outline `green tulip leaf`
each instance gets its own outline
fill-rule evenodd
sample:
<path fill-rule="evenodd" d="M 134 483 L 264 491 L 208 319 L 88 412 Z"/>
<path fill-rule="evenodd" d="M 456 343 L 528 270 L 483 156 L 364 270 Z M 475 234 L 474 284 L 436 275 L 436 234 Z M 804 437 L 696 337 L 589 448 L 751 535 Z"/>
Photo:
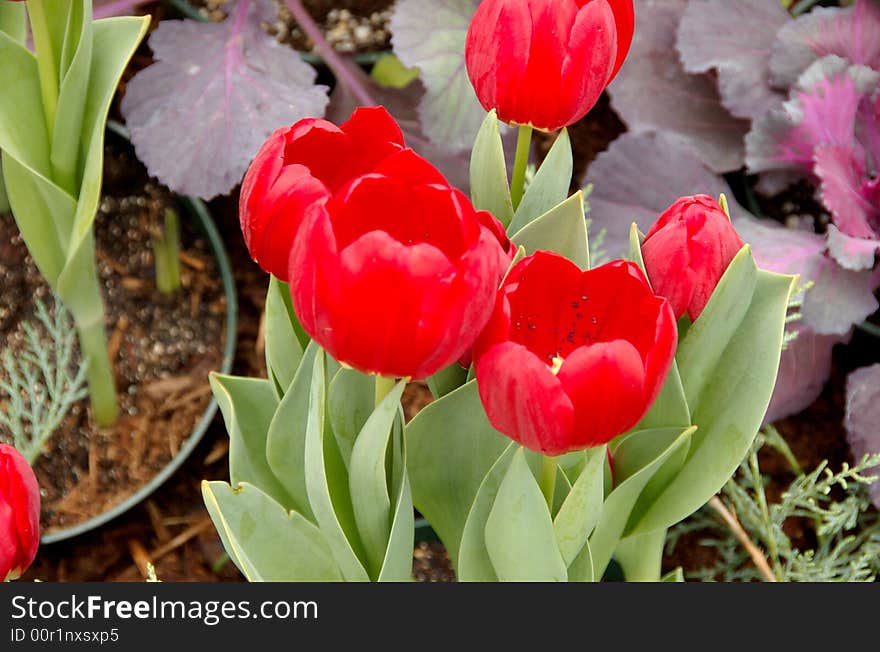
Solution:
<path fill-rule="evenodd" d="M 686 445 L 691 430 L 684 430 L 674 441 L 649 462 L 627 477 L 627 467 L 619 469 L 616 457 L 614 468 L 614 487 L 607 497 L 599 520 L 590 538 L 594 572 L 596 577 L 602 576 L 626 528 L 630 513 L 635 505 L 642 491 L 659 468 L 680 447 Z"/>
<path fill-rule="evenodd" d="M 268 464 L 274 474 L 284 486 L 293 501 L 292 507 L 314 521 L 314 516 L 309 503 L 304 471 L 305 463 L 305 444 L 309 405 L 310 388 L 315 357 L 319 349 L 318 344 L 310 343 L 302 357 L 300 366 L 277 407 L 269 425 L 265 451 Z"/>
<path fill-rule="evenodd" d="M 290 512 L 256 487 L 243 483 L 234 488 L 225 482 L 204 482 L 202 488 L 204 502 L 226 550 L 232 560 L 249 581 L 296 582 L 322 582 L 341 581 L 342 577 L 325 538 L 317 527 L 295 511 Z"/>
<path fill-rule="evenodd" d="M 310 504 L 318 525 L 327 540 L 345 581 L 369 581 L 369 576 L 361 561 L 364 557 L 362 553 L 349 492 L 348 476 L 334 438 L 326 425 L 326 407 L 325 354 L 320 349 L 315 356 L 311 377 L 305 445 L 305 481 Z"/>
<path fill-rule="evenodd" d="M 402 582 L 412 580 L 412 554 L 414 546 L 415 523 L 411 489 L 405 462 L 406 456 L 401 419 L 396 419 L 393 426 L 394 430 L 393 435 L 395 446 L 392 469 L 392 483 L 393 493 L 396 497 L 394 517 L 384 560 L 378 581 Z"/>
<path fill-rule="evenodd" d="M 511 441 L 488 471 L 479 486 L 471 505 L 459 540 L 447 539 L 441 533 L 440 537 L 449 551 L 449 543 L 455 543 L 456 556 L 451 556 L 456 572 L 456 576 L 459 581 L 494 582 L 499 580 L 487 551 L 485 537 L 485 526 L 495 501 L 500 486 L 505 476 L 514 454 L 521 448 Z"/>
<path fill-rule="evenodd" d="M 666 583 L 681 583 L 685 582 L 684 573 L 682 567 L 677 567 L 677 568 L 663 576 L 660 581 Z"/>
<path fill-rule="evenodd" d="M 583 192 L 579 191 L 572 196 L 548 211 L 515 233 L 511 238 L 514 243 L 525 248 L 527 254 L 530 255 L 539 250 L 553 251 L 564 256 L 576 264 L 583 270 L 589 269 L 589 251 L 586 221 L 584 210 Z"/>
<path fill-rule="evenodd" d="M 707 307 L 690 329 L 680 351 L 687 354 L 686 363 L 681 364 L 682 380 L 692 408 L 693 423 L 699 428 L 694 434 L 683 466 L 642 516 L 628 525 L 628 533 L 635 534 L 666 528 L 682 520 L 708 501 L 731 476 L 746 454 L 761 426 L 775 384 L 781 352 L 788 303 L 796 278 L 763 271 L 755 271 L 754 275 L 739 276 L 737 270 L 733 270 L 732 278 L 739 279 L 738 283 L 722 280 Z M 731 305 L 745 300 L 745 312 L 734 327 L 724 321 L 740 311 Z M 701 358 L 716 360 L 712 367 L 706 368 Z M 717 341 L 713 338 L 716 332 L 730 335 Z"/>
<path fill-rule="evenodd" d="M 567 566 L 560 552 L 546 501 L 527 463 L 524 451 L 521 447 L 514 455 L 500 486 L 485 525 L 485 536 L 486 548 L 499 581 L 567 581 Z"/>
<path fill-rule="evenodd" d="M 465 384 L 467 380 L 468 370 L 464 368 L 455 361 L 451 365 L 429 377 L 426 381 L 433 397 L 439 399 Z"/>
<path fill-rule="evenodd" d="M 265 312 L 265 354 L 267 370 L 282 395 L 293 381 L 303 357 L 303 352 L 306 345 L 302 345 L 294 327 L 299 325 L 293 313 L 288 286 L 271 275 L 266 297 Z"/>
<path fill-rule="evenodd" d="M 471 196 L 474 207 L 478 210 L 487 210 L 506 227 L 510 224 L 514 214 L 508 181 L 506 163 L 499 123 L 496 113 L 493 109 L 485 118 L 475 140 L 470 163 Z"/>
<path fill-rule="evenodd" d="M 349 468 L 350 491 L 356 524 L 366 552 L 371 577 L 377 579 L 382 567 L 390 535 L 391 517 L 391 498 L 388 485 L 387 458 L 393 423 L 400 410 L 400 400 L 406 385 L 405 381 L 400 381 L 388 394 L 374 410 L 358 435 L 352 450 Z"/>
<path fill-rule="evenodd" d="M 2 2 L 0 5 L 0 31 L 4 32 L 10 36 L 14 40 L 20 43 L 24 42 L 27 36 L 27 23 L 24 3 Z"/>
<path fill-rule="evenodd" d="M 601 446 L 586 451 L 586 462 L 555 517 L 553 524 L 559 549 L 566 564 L 570 566 L 578 556 L 601 515 L 604 498 L 604 470 L 606 458 L 606 448 Z"/>
<path fill-rule="evenodd" d="M 299 505 L 274 473 L 267 459 L 267 438 L 272 420 L 278 406 L 278 400 L 272 385 L 269 380 L 211 374 L 210 383 L 215 397 L 222 413 L 230 437 L 229 458 L 230 479 L 232 484 L 248 483 L 257 487 L 287 509 L 293 509 Z"/>
<path fill-rule="evenodd" d="M 371 71 L 371 76 L 379 85 L 389 88 L 403 89 L 416 80 L 420 76 L 420 71 L 418 67 L 407 67 L 393 54 L 387 53 L 380 56 L 375 62 Z"/>
<path fill-rule="evenodd" d="M 564 201 L 568 196 L 573 170 L 573 161 L 570 138 L 567 129 L 562 129 L 527 189 L 508 229 L 508 233 L 516 233 L 536 219 Z"/>
<path fill-rule="evenodd" d="M 342 457 L 347 467 L 349 466 L 352 450 L 358 435 L 373 412 L 375 399 L 375 377 L 361 373 L 349 368 L 341 368 L 334 376 L 328 388 L 328 414 L 333 432 Z"/>
<path fill-rule="evenodd" d="M 588 539 L 583 544 L 578 555 L 568 567 L 568 582 L 596 582 L 592 554 Z"/>
<path fill-rule="evenodd" d="M 638 265 L 647 278 L 647 272 L 641 252 L 641 244 L 643 240 L 643 237 L 636 223 L 632 223 L 630 228 L 629 237 L 629 242 L 628 259 Z"/>
<path fill-rule="evenodd" d="M 454 564 L 459 556 L 459 546 L 468 516 L 478 491 L 489 471 L 511 442 L 496 431 L 488 421 L 478 394 L 476 380 L 470 382 L 424 408 L 406 427 L 407 462 L 415 506 L 425 516 L 446 546 Z"/>
<path fill-rule="evenodd" d="M 724 274 L 703 311 L 680 342 L 676 357 L 688 405 L 693 416 L 699 409 L 699 403 L 703 390 L 711 380 L 729 343 L 740 329 L 753 301 L 758 279 L 758 269 L 752 256 L 750 247 L 746 244 L 735 257 Z M 774 357 L 779 358 L 778 352 Z"/>

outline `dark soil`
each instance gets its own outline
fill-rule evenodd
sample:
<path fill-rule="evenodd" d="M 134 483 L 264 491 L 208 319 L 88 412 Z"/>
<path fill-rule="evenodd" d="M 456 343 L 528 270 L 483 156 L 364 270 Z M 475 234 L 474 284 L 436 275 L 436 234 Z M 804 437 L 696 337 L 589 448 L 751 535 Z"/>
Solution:
<path fill-rule="evenodd" d="M 210 401 L 207 373 L 219 368 L 224 340 L 225 299 L 211 250 L 187 219 L 182 219 L 181 290 L 170 297 L 155 290 L 151 234 L 173 200 L 169 194 L 131 172 L 127 154 L 107 148 L 105 193 L 95 224 L 96 247 L 107 310 L 106 325 L 119 394 L 120 418 L 111 428 L 97 428 L 90 419 L 87 400 L 75 405 L 35 465 L 43 496 L 42 529 L 47 533 L 79 523 L 112 508 L 151 480 L 180 450 Z M 49 286 L 44 282 L 10 218 L 0 222 L 0 241 L 6 243 L 0 254 L 0 272 L 4 289 L 0 303 L 0 337 L 5 348 L 22 346 L 22 324 L 32 321 L 35 297 L 54 307 Z"/>

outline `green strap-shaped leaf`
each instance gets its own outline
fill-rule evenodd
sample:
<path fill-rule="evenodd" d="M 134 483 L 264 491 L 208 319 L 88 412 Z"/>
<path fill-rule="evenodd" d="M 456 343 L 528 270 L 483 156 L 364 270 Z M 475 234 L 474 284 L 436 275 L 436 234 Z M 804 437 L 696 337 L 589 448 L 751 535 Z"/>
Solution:
<path fill-rule="evenodd" d="M 604 494 L 604 472 L 606 456 L 606 446 L 586 450 L 586 462 L 561 507 L 555 517 L 553 524 L 559 549 L 566 564 L 570 566 L 575 561 L 600 517 L 603 508 Z"/>
<path fill-rule="evenodd" d="M 539 217 L 514 234 L 511 239 L 516 244 L 525 248 L 528 256 L 539 250 L 553 251 L 566 257 L 584 270 L 589 269 L 589 251 L 586 221 L 584 210 L 583 193 L 579 191 L 572 196 Z"/>
<path fill-rule="evenodd" d="M 477 135 L 472 152 L 470 166 L 471 197 L 475 208 L 489 211 L 506 227 L 510 224 L 514 214 L 508 182 L 506 164 L 498 119 L 493 109 L 486 117 Z"/>
<path fill-rule="evenodd" d="M 485 476 L 511 442 L 489 424 L 482 406 L 475 381 L 470 382 L 424 408 L 405 428 L 408 457 L 408 467 L 415 505 L 428 520 L 445 544 L 453 562 L 457 561 L 459 544 L 471 507 Z"/>
<path fill-rule="evenodd" d="M 597 581 L 594 570 L 594 565 L 589 541 L 585 541 L 578 555 L 568 568 L 568 582 L 593 582 Z"/>
<path fill-rule="evenodd" d="M 394 452 L 392 463 L 392 495 L 396 496 L 395 507 L 387 549 L 378 581 L 400 582 L 412 580 L 412 556 L 415 528 L 411 488 L 406 467 L 406 452 L 401 419 L 396 419 L 393 426 Z"/>
<path fill-rule="evenodd" d="M 27 24 L 25 6 L 23 2 L 2 2 L 0 5 L 0 31 L 4 32 L 21 44 L 25 41 L 27 34 Z"/>
<path fill-rule="evenodd" d="M 93 53 L 89 75 L 89 90 L 83 114 L 81 145 L 83 153 L 81 183 L 68 258 L 72 258 L 75 250 L 90 230 L 96 213 L 100 196 L 103 164 L 104 134 L 110 105 L 123 72 L 146 31 L 149 24 L 149 17 L 114 17 L 93 22 Z"/>
<path fill-rule="evenodd" d="M 361 548 L 358 536 L 348 490 L 348 477 L 334 440 L 325 427 L 326 411 L 325 354 L 320 349 L 315 356 L 311 378 L 305 448 L 305 464 L 306 486 L 311 507 L 320 528 L 327 540 L 346 581 L 369 581 L 369 576 L 363 565 L 357 552 Z"/>
<path fill-rule="evenodd" d="M 479 486 L 471 505 L 459 540 L 455 540 L 457 555 L 452 558 L 456 573 L 458 581 L 493 582 L 498 581 L 498 577 L 487 552 L 485 538 L 485 525 L 494 504 L 497 493 L 513 457 L 519 448 L 514 442 L 510 442 L 488 471 Z M 448 551 L 453 539 L 448 539 L 438 532 Z"/>
<path fill-rule="evenodd" d="M 702 392 L 718 367 L 722 356 L 730 341 L 740 329 L 752 302 L 758 279 L 758 270 L 751 253 L 750 247 L 746 244 L 730 264 L 700 316 L 691 326 L 679 345 L 676 357 L 687 401 L 693 417 L 699 409 L 699 403 Z M 780 357 L 777 352 L 773 357 Z M 693 423 L 699 423 L 695 418 Z"/>
<path fill-rule="evenodd" d="M 268 372 L 282 393 L 291 385 L 302 360 L 304 348 L 300 343 L 293 326 L 295 319 L 292 315 L 291 302 L 287 285 L 271 275 L 267 292 L 265 308 L 265 357 Z"/>
<path fill-rule="evenodd" d="M 61 52 L 60 70 L 62 71 L 52 143 L 51 160 L 54 180 L 69 193 L 76 195 L 79 190 L 78 166 L 82 142 L 83 121 L 86 104 L 83 100 L 88 96 L 90 89 L 90 75 L 93 53 L 91 0 L 73 0 L 70 4 L 63 48 Z"/>
<path fill-rule="evenodd" d="M 508 229 L 508 233 L 516 233 L 536 219 L 562 202 L 567 198 L 572 177 L 573 163 L 570 139 L 567 129 L 562 129 L 527 189 Z"/>
<path fill-rule="evenodd" d="M 606 498 L 601 516 L 590 538 L 594 572 L 596 577 L 602 576 L 625 530 L 630 513 L 647 483 L 664 462 L 681 446 L 685 445 L 690 434 L 690 430 L 685 430 L 664 450 L 649 463 L 621 481 L 617 478 L 618 466 L 615 457 L 615 487 Z"/>
<path fill-rule="evenodd" d="M 500 485 L 492 507 L 485 524 L 485 539 L 487 552 L 499 581 L 567 581 L 567 566 L 560 552 L 546 501 L 526 461 L 524 450 L 520 448 L 515 454 Z"/>
<path fill-rule="evenodd" d="M 329 386 L 328 406 L 330 423 L 341 454 L 348 469 L 352 450 L 359 434 L 367 422 L 374 409 L 375 395 L 375 378 L 352 369 L 342 368 L 335 375 Z"/>
<path fill-rule="evenodd" d="M 229 556 L 249 581 L 298 582 L 318 581 L 322 582 L 339 581 L 343 579 L 325 538 L 317 527 L 296 512 L 289 512 L 269 496 L 250 484 L 244 483 L 235 488 L 224 482 L 204 482 L 202 488 L 204 502 Z"/>
<path fill-rule="evenodd" d="M 314 521 L 314 517 L 309 501 L 304 473 L 306 432 L 309 410 L 309 398 L 315 357 L 319 349 L 316 343 L 311 343 L 302 357 L 300 366 L 277 407 L 268 428 L 265 452 L 269 467 L 285 488 L 293 502 L 292 507 Z"/>
<path fill-rule="evenodd" d="M 229 458 L 230 478 L 233 485 L 246 482 L 259 488 L 287 509 L 297 508 L 297 503 L 272 471 L 267 459 L 267 436 L 272 419 L 278 406 L 278 400 L 269 380 L 210 374 L 210 381 L 213 392 L 224 418 L 230 438 Z"/>
<path fill-rule="evenodd" d="M 400 400 L 406 385 L 405 381 L 400 381 L 377 406 L 358 435 L 352 450 L 349 468 L 349 479 L 352 502 L 356 524 L 365 549 L 371 578 L 377 579 L 383 564 L 390 535 L 391 519 L 391 501 L 386 463 L 393 422 L 400 409 Z"/>
<path fill-rule="evenodd" d="M 677 567 L 677 568 L 663 576 L 660 581 L 666 583 L 681 583 L 685 582 L 684 573 L 682 567 Z"/>
<path fill-rule="evenodd" d="M 756 274 L 755 288 L 745 314 L 720 353 L 714 350 L 714 342 L 703 334 L 702 328 L 713 333 L 717 325 L 705 325 L 695 332 L 706 312 L 692 326 L 684 343 L 694 342 L 688 356 L 697 357 L 703 348 L 706 356 L 717 360 L 712 370 L 705 370 L 702 364 L 682 365 L 682 380 L 689 395 L 691 379 L 685 369 L 692 369 L 700 389 L 693 412 L 693 423 L 699 427 L 693 435 L 686 462 L 637 523 L 631 523 L 627 532 L 635 534 L 666 528 L 688 516 L 709 500 L 731 476 L 746 454 L 763 420 L 775 383 L 780 357 L 787 308 L 795 278 L 759 270 Z M 735 302 L 741 294 L 734 285 L 727 285 L 710 302 Z M 723 320 L 730 310 L 717 310 L 715 319 Z"/>
<path fill-rule="evenodd" d="M 457 361 L 451 364 L 451 365 L 429 377 L 426 381 L 433 397 L 439 399 L 460 387 L 467 381 L 468 370 L 460 366 Z"/>

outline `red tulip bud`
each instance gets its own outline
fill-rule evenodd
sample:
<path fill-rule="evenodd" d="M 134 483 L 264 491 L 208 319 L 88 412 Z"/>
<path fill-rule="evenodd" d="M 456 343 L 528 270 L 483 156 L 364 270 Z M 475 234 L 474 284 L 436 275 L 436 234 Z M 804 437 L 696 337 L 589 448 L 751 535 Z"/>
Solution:
<path fill-rule="evenodd" d="M 725 212 L 715 200 L 705 195 L 679 198 L 665 213 L 663 213 L 648 233 L 642 245 L 642 252 L 647 274 L 656 293 L 669 299 L 677 319 L 687 313 L 692 321 L 697 319 L 705 307 L 716 286 L 732 260 L 744 245 Z"/>
<path fill-rule="evenodd" d="M 21 454 L 14 448 L 5 444 L 0 444 L 0 578 L 4 581 L 16 579 L 28 568 L 35 558 L 39 543 L 40 496 L 37 481 L 33 471 Z"/>
<path fill-rule="evenodd" d="M 653 293 L 638 266 L 619 260 L 586 272 L 561 256 L 546 252 L 538 252 L 514 265 L 499 292 L 492 318 L 474 348 L 479 393 L 489 419 L 496 429 L 524 446 L 550 456 L 600 445 L 633 427 L 643 417 L 660 392 L 672 362 L 677 342 L 675 321 L 667 301 Z"/>
<path fill-rule="evenodd" d="M 581 118 L 593 107 L 624 61 L 632 40 L 634 20 L 632 0 L 483 0 L 472 20 L 466 39 L 466 63 L 469 76 L 481 104 L 487 110 L 496 109 L 500 120 L 547 130 L 554 130 L 572 124 Z"/>

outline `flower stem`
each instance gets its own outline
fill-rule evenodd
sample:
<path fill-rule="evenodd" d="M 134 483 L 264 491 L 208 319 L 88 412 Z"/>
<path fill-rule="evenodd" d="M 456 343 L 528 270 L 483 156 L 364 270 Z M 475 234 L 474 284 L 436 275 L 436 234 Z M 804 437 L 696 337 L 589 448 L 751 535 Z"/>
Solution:
<path fill-rule="evenodd" d="M 525 178 L 529 157 L 533 127 L 526 125 L 519 125 L 514 167 L 511 182 L 511 197 L 514 210 L 518 208 L 524 194 Z"/>
<path fill-rule="evenodd" d="M 152 235 L 157 289 L 164 294 L 174 294 L 181 286 L 179 255 L 179 231 L 177 213 L 168 207 L 165 212 L 164 225 L 158 227 Z"/>
<path fill-rule="evenodd" d="M 394 387 L 396 383 L 396 379 L 382 376 L 376 374 L 375 381 L 375 406 L 378 406 L 382 401 L 391 391 Z"/>
<path fill-rule="evenodd" d="M 100 426 L 107 426 L 112 424 L 116 419 L 118 413 L 116 391 L 113 373 L 108 353 L 104 329 L 102 321 L 96 321 L 89 324 L 77 324 L 80 346 L 84 359 L 88 365 L 87 372 L 90 399 L 94 420 Z"/>
<path fill-rule="evenodd" d="M 539 485 L 548 507 L 552 515 L 552 510 L 555 493 L 555 488 L 558 470 L 557 462 L 557 458 L 553 456 L 542 456 L 542 464 L 539 481 Z"/>

